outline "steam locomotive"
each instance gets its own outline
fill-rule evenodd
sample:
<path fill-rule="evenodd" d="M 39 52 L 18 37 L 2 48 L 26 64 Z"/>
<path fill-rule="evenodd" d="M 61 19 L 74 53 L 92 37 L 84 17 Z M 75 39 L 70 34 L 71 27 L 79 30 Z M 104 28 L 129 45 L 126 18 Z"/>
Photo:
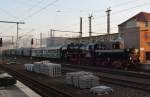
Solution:
<path fill-rule="evenodd" d="M 62 58 L 65 58 L 62 60 L 64 60 L 71 63 L 76 64 L 93 65 L 97 66 L 110 67 L 123 69 L 128 68 L 136 67 L 140 64 L 139 55 L 139 50 L 137 49 L 132 48 L 130 49 L 123 49 L 120 42 L 104 42 L 106 41 L 98 43 L 80 44 L 76 44 L 72 43 L 68 45 L 66 50 L 63 50 L 62 48 Z"/>
<path fill-rule="evenodd" d="M 43 48 L 37 48 L 31 49 L 27 48 L 13 49 L 5 50 L 3 53 L 7 56 L 24 56 L 38 58 L 43 58 L 52 60 L 57 61 L 79 65 L 84 65 L 101 66 L 106 67 L 123 69 L 135 67 L 140 64 L 139 55 L 139 50 L 134 48 L 126 49 L 124 49 L 121 43 L 116 41 L 100 41 L 102 42 L 92 43 L 71 43 L 64 45 L 55 47 Z"/>

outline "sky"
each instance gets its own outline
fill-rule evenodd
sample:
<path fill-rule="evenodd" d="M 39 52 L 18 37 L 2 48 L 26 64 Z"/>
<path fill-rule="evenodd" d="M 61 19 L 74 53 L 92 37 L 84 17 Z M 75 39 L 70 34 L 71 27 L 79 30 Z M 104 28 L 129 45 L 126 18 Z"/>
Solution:
<path fill-rule="evenodd" d="M 0 3 L 0 21 L 10 21 L 21 22 L 25 22 L 25 24 L 20 24 L 19 27 L 19 37 L 23 39 L 24 38 L 40 38 L 40 33 L 42 33 L 43 37 L 48 37 L 50 29 L 57 29 L 67 31 L 72 31 L 79 32 L 79 25 L 80 17 L 84 18 L 83 19 L 83 36 L 88 36 L 88 18 L 91 13 L 93 15 L 92 22 L 92 29 L 93 35 L 97 35 L 106 33 L 106 25 L 107 20 L 106 13 L 107 8 L 111 8 L 111 17 L 110 15 L 111 23 L 111 33 L 116 33 L 118 32 L 117 25 L 123 22 L 129 18 L 133 16 L 142 11 L 150 13 L 150 0 L 1 0 Z M 0 36 L 12 36 L 16 37 L 16 24 L 0 23 Z M 61 32 L 55 32 L 55 36 L 58 37 L 62 36 L 65 37 L 76 37 L 80 34 L 77 33 Z M 5 39 L 9 39 L 12 37 L 8 37 Z"/>

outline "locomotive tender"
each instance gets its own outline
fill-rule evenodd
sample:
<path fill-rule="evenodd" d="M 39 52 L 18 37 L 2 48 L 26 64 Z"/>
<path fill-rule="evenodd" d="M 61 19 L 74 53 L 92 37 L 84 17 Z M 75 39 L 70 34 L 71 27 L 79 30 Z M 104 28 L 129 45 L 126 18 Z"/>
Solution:
<path fill-rule="evenodd" d="M 137 64 L 138 66 L 140 62 L 139 57 L 139 50 L 134 48 L 129 49 L 125 49 L 123 48 L 121 43 L 116 41 L 100 41 L 102 42 L 94 43 L 74 43 L 70 43 L 62 46 L 45 48 L 38 48 L 30 49 L 28 48 L 12 49 L 5 50 L 4 53 L 7 56 L 24 56 L 38 58 L 43 58 L 52 60 L 59 61 L 67 63 L 85 65 L 91 65 L 107 67 L 124 69 L 127 68 L 133 67 L 137 67 Z"/>

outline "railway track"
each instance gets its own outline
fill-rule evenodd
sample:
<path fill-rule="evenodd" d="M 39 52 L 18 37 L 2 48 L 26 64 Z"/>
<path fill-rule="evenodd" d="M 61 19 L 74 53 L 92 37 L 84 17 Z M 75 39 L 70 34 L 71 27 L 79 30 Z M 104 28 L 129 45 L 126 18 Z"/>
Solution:
<path fill-rule="evenodd" d="M 79 65 L 75 65 L 64 63 L 59 62 L 55 61 L 51 61 L 55 63 L 59 63 L 66 67 L 73 68 L 83 69 L 88 70 L 99 72 L 109 73 L 114 74 L 128 76 L 142 78 L 146 79 L 150 79 L 150 70 L 149 72 L 147 71 L 134 71 L 132 70 L 128 71 L 116 69 L 108 68 L 106 68 L 98 66 L 99 67 L 95 66 L 97 67 L 94 66 L 82 65 L 83 66 Z M 38 61 L 43 60 L 41 59 L 33 59 L 31 60 L 30 58 L 24 57 L 26 58 L 22 58 L 28 60 L 29 63 L 31 63 L 35 61 L 35 60 Z M 23 60 L 19 61 L 17 61 L 21 64 L 27 63 L 27 61 L 23 62 Z"/>
<path fill-rule="evenodd" d="M 90 71 L 99 72 L 108 73 L 117 75 L 126 76 L 134 77 L 146 79 L 150 79 L 150 72 L 146 72 L 136 71 L 129 71 L 114 69 L 108 68 L 98 67 L 90 66 L 84 65 L 86 66 L 76 65 L 66 64 L 62 64 L 64 67 L 71 68 L 81 69 Z"/>
<path fill-rule="evenodd" d="M 145 91 L 150 92 L 150 84 L 141 83 L 129 81 L 127 80 L 118 79 L 107 77 L 102 76 L 104 77 L 100 76 L 98 76 L 100 77 L 102 82 L 110 83 L 113 84 L 120 85 L 126 87 L 130 87 L 136 89 L 142 90 Z"/>
<path fill-rule="evenodd" d="M 114 70 L 113 72 L 108 70 L 106 72 L 104 69 L 100 71 L 99 70 L 99 69 L 90 68 L 82 66 L 81 65 L 81 69 L 80 66 L 77 67 L 73 65 L 68 65 L 64 67 L 63 70 L 68 72 L 75 71 L 83 70 L 90 71 L 94 72 L 96 75 L 100 77 L 100 82 L 103 82 L 113 84 L 119 85 L 125 87 L 130 87 L 135 89 L 139 89 L 141 90 L 150 92 L 150 75 L 146 75 L 142 74 L 137 76 L 136 78 L 136 75 L 137 73 L 128 72 L 129 74 L 125 74 L 127 73 L 127 70 L 126 72 L 120 71 L 115 72 Z M 119 74 L 118 74 L 116 73 L 118 72 L 122 72 Z M 145 82 L 143 81 L 141 80 L 145 80 Z M 130 74 L 131 73 L 131 76 Z"/>
<path fill-rule="evenodd" d="M 48 86 L 43 83 L 42 83 L 37 80 L 36 80 L 33 78 L 25 74 L 18 72 L 13 69 L 8 67 L 9 66 L 2 66 L 2 65 L 0 66 L 15 78 L 23 83 L 32 89 L 43 97 L 75 97 L 71 95 L 63 92 L 59 90 L 58 90 L 55 88 Z"/>
<path fill-rule="evenodd" d="M 100 82 L 103 82 L 113 84 L 119 85 L 125 87 L 129 87 L 142 90 L 145 91 L 146 91 L 150 92 L 150 73 L 141 72 L 131 71 L 127 71 L 121 70 L 111 69 L 99 67 L 100 68 L 89 66 L 82 66 L 76 65 L 66 64 L 62 64 L 63 70 L 62 70 L 64 73 L 67 72 L 77 71 L 81 70 L 93 72 L 98 76 L 100 77 Z M 142 80 L 145 80 L 145 82 L 143 81 L 142 83 Z"/>

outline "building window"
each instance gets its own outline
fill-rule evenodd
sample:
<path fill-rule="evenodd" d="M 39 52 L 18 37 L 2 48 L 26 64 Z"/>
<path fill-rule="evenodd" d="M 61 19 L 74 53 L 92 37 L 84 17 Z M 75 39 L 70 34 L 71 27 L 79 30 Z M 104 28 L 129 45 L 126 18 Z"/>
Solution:
<path fill-rule="evenodd" d="M 150 46 L 150 42 L 147 42 L 147 45 Z"/>
<path fill-rule="evenodd" d="M 148 21 L 145 21 L 145 27 L 148 27 Z"/>

